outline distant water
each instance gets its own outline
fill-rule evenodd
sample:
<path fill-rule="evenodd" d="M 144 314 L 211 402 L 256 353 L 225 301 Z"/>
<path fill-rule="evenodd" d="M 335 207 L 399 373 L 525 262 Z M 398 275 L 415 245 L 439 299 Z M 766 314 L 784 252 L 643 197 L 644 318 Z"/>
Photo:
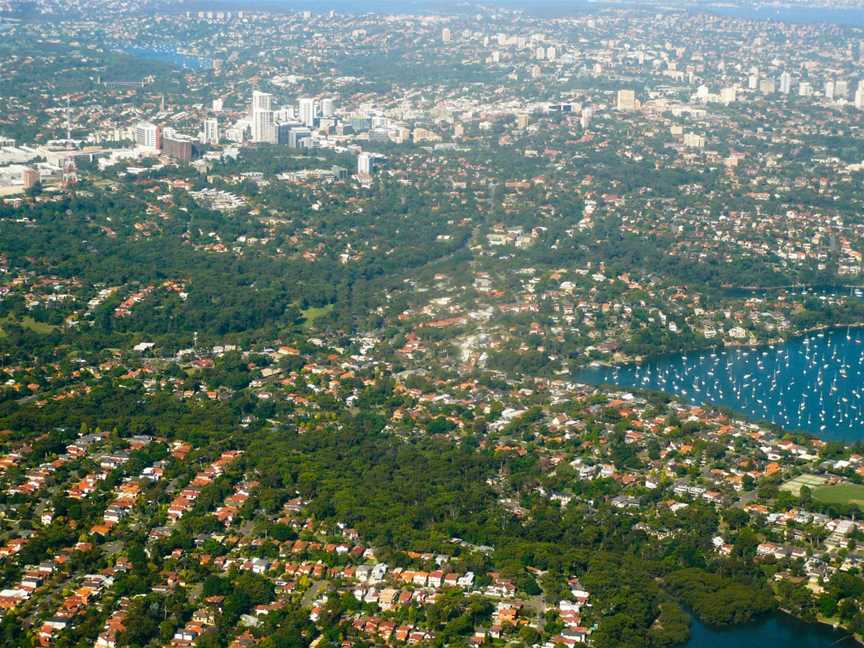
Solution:
<path fill-rule="evenodd" d="M 714 6 L 708 5 L 693 11 L 704 11 L 725 16 L 749 20 L 770 20 L 782 22 L 801 24 L 809 24 L 824 23 L 850 27 L 864 27 L 864 8 L 846 7 L 790 6 Z"/>
<path fill-rule="evenodd" d="M 143 47 L 126 47 L 121 50 L 127 54 L 139 58 L 158 61 L 186 69 L 204 69 L 212 65 L 212 61 L 208 58 L 191 56 L 173 50 L 165 49 L 158 49 Z"/>
<path fill-rule="evenodd" d="M 325 13 L 331 10 L 343 13 L 389 12 L 402 13 L 410 13 L 420 11 L 428 11 L 434 13 L 460 9 L 465 7 L 456 0 L 327 0 L 323 1 L 319 0 L 193 0 L 173 6 L 173 11 L 246 11 L 279 13 L 303 10 L 310 10 L 317 14 Z"/>
<path fill-rule="evenodd" d="M 722 629 L 712 629 L 694 620 L 691 626 L 691 638 L 684 648 L 830 648 L 851 648 L 859 645 L 846 634 L 823 624 L 805 623 L 784 614 L 774 614 L 754 623 Z"/>
<path fill-rule="evenodd" d="M 767 420 L 791 430 L 802 430 L 826 439 L 853 441 L 864 439 L 864 329 L 833 329 L 793 339 L 784 343 L 762 348 L 736 348 L 660 357 L 642 364 L 616 367 L 587 367 L 576 374 L 578 380 L 594 384 L 607 383 L 622 386 L 660 390 L 698 404 L 708 403 L 726 406 L 759 420 Z"/>

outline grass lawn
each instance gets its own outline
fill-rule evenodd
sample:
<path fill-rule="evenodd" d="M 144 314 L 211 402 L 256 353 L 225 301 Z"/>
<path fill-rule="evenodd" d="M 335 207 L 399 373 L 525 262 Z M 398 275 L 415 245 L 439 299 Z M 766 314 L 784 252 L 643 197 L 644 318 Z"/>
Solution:
<path fill-rule="evenodd" d="M 2 329 L 3 322 L 14 323 L 37 333 L 44 334 L 50 333 L 58 327 L 50 324 L 39 322 L 28 316 L 26 316 L 21 320 L 15 320 L 10 317 L 0 319 L 0 336 L 4 336 L 5 334 Z"/>
<path fill-rule="evenodd" d="M 818 488 L 813 491 L 813 497 L 818 500 L 825 503 L 853 504 L 864 505 L 864 485 L 850 484 L 841 484 L 834 486 L 827 486 Z"/>
<path fill-rule="evenodd" d="M 313 327 L 316 319 L 329 313 L 333 308 L 333 304 L 329 304 L 324 307 L 311 307 L 301 311 L 304 319 L 304 325 L 307 329 Z"/>

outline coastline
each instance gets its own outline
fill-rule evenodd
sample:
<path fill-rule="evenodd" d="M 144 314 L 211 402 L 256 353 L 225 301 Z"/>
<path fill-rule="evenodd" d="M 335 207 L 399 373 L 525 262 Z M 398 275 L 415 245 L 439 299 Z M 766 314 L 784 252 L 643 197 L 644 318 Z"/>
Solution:
<path fill-rule="evenodd" d="M 798 331 L 786 338 L 773 340 L 755 345 L 746 344 L 722 346 L 683 352 L 666 353 L 624 362 L 611 362 L 597 361 L 574 368 L 569 375 L 575 382 L 650 393 L 665 394 L 672 398 L 679 398 L 693 405 L 718 408 L 749 422 L 783 430 L 792 434 L 823 441 L 840 441 L 847 445 L 853 443 L 857 438 L 844 423 L 835 429 L 827 420 L 821 429 L 818 423 L 814 426 L 803 420 L 775 415 L 765 409 L 762 402 L 758 401 L 762 409 L 751 407 L 755 403 L 749 403 L 708 391 L 685 395 L 664 389 L 663 384 L 648 384 L 632 380 L 633 373 L 654 366 L 659 367 L 685 365 L 701 365 L 716 361 L 708 357 L 720 356 L 723 363 L 745 362 L 750 363 L 758 362 L 758 349 L 770 350 L 772 356 L 782 352 L 791 341 L 800 352 L 801 339 L 808 338 L 820 349 L 821 345 L 836 344 L 853 350 L 856 360 L 864 347 L 846 338 L 845 330 L 864 331 L 864 323 L 845 325 L 821 325 Z M 864 336 L 859 332 L 855 339 L 864 342 Z M 616 380 L 617 370 L 622 372 L 621 378 Z M 727 349 L 731 352 L 727 355 L 723 352 Z"/>
<path fill-rule="evenodd" d="M 834 630 L 849 632 L 849 636 L 844 639 L 851 639 L 860 645 L 864 645 L 864 637 L 851 632 L 847 627 L 842 624 L 836 624 L 828 619 L 817 614 L 816 620 L 806 620 L 796 615 L 790 611 L 782 607 L 778 607 L 777 612 L 784 614 L 803 623 L 809 624 L 824 625 L 830 627 Z"/>
<path fill-rule="evenodd" d="M 703 352 L 714 352 L 725 349 L 761 349 L 789 342 L 797 338 L 806 337 L 815 333 L 846 329 L 864 329 L 864 320 L 849 324 L 822 324 L 798 330 L 788 335 L 754 343 L 744 342 L 732 342 L 678 351 L 665 351 L 651 355 L 630 357 L 623 361 L 615 361 L 595 360 L 586 365 L 581 365 L 574 370 L 596 367 L 614 368 L 635 365 L 643 365 L 648 362 L 678 355 L 685 355 Z"/>
<path fill-rule="evenodd" d="M 663 357 L 671 358 L 682 355 L 698 354 L 704 352 L 715 352 L 719 349 L 754 349 L 765 348 L 821 333 L 846 329 L 864 330 L 864 321 L 851 324 L 822 324 L 797 331 L 787 336 L 756 344 L 743 343 L 723 345 L 683 352 L 670 352 L 629 361 L 616 363 L 597 361 L 579 368 L 574 373 L 594 367 L 600 367 L 608 369 L 625 366 L 640 366 Z M 817 614 L 816 619 L 806 619 L 793 613 L 789 610 L 778 606 L 772 614 L 780 614 L 803 624 L 825 626 L 835 631 L 846 633 L 846 636 L 838 639 L 836 643 L 852 641 L 857 645 L 864 646 L 864 636 L 855 634 L 844 624 L 837 619 L 829 619 Z M 760 424 L 776 426 L 786 431 L 816 439 L 825 440 L 818 434 L 811 431 L 783 427 L 770 421 L 752 416 L 735 408 L 713 402 L 708 399 L 694 400 L 690 401 L 707 407 L 724 409 L 745 420 Z M 627 389 L 639 393 L 655 392 L 665 394 L 672 398 L 681 398 L 664 390 L 638 386 L 629 386 L 608 382 L 602 385 L 618 389 Z M 851 443 L 846 440 L 840 440 L 846 447 Z"/>

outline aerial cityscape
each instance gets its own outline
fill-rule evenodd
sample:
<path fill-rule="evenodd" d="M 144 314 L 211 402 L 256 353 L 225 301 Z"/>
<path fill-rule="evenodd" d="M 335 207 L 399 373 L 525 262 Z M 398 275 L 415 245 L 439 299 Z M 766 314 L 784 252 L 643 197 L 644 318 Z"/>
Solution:
<path fill-rule="evenodd" d="M 864 9 L 862 3 L 532 2 L 197 2 L 178 0 L 0 0 L 0 646 L 14 648 L 316 648 L 520 646 L 539 648 L 854 646 L 864 642 Z"/>

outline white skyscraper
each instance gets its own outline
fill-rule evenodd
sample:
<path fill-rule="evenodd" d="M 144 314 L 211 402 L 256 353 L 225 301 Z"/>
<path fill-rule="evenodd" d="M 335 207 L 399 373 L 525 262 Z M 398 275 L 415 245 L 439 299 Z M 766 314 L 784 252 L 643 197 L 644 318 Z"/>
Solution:
<path fill-rule="evenodd" d="M 272 108 L 272 96 L 271 94 L 258 91 L 254 91 L 252 96 L 251 113 L 251 118 L 252 140 L 256 142 L 267 143 L 276 143 L 276 132 L 274 116 Z"/>
<path fill-rule="evenodd" d="M 315 98 L 300 98 L 298 103 L 299 105 L 299 116 L 302 123 L 306 126 L 310 128 L 314 126 L 315 114 Z"/>
<path fill-rule="evenodd" d="M 446 28 L 442 29 L 442 42 L 446 44 L 451 42 L 452 38 L 451 32 L 449 28 Z"/>
<path fill-rule="evenodd" d="M 791 76 L 788 71 L 784 71 L 780 76 L 779 85 L 779 89 L 782 94 L 790 94 L 791 90 L 791 85 L 792 81 Z"/>
<path fill-rule="evenodd" d="M 333 98 L 324 98 L 321 102 L 321 109 L 320 111 L 321 117 L 327 118 L 333 116 L 335 110 L 336 104 L 336 100 Z"/>
<path fill-rule="evenodd" d="M 824 95 L 826 99 L 830 100 L 834 99 L 835 88 L 835 84 L 833 80 L 826 82 L 824 88 Z"/>
<path fill-rule="evenodd" d="M 252 112 L 263 111 L 272 111 L 272 96 L 271 94 L 258 91 L 253 91 L 252 102 Z"/>
<path fill-rule="evenodd" d="M 262 110 L 254 112 L 252 120 L 252 138 L 254 142 L 269 143 L 276 143 L 276 131 L 273 111 Z"/>
<path fill-rule="evenodd" d="M 358 175 L 365 176 L 371 176 L 373 173 L 375 165 L 376 154 L 367 152 L 361 152 L 358 157 L 358 165 L 357 169 Z"/>
<path fill-rule="evenodd" d="M 209 118 L 204 121 L 203 128 L 203 143 L 208 144 L 218 144 L 220 140 L 220 135 L 218 119 L 216 118 Z"/>
<path fill-rule="evenodd" d="M 580 125 L 583 130 L 589 128 L 591 120 L 593 116 L 593 108 L 590 106 L 585 106 L 582 110 L 580 118 Z"/>
<path fill-rule="evenodd" d="M 358 165 L 357 170 L 359 175 L 371 175 L 371 155 L 365 152 L 361 152 L 358 157 Z"/>
<path fill-rule="evenodd" d="M 854 96 L 854 102 L 855 108 L 860 110 L 864 110 L 864 81 L 859 81 L 857 89 Z"/>

